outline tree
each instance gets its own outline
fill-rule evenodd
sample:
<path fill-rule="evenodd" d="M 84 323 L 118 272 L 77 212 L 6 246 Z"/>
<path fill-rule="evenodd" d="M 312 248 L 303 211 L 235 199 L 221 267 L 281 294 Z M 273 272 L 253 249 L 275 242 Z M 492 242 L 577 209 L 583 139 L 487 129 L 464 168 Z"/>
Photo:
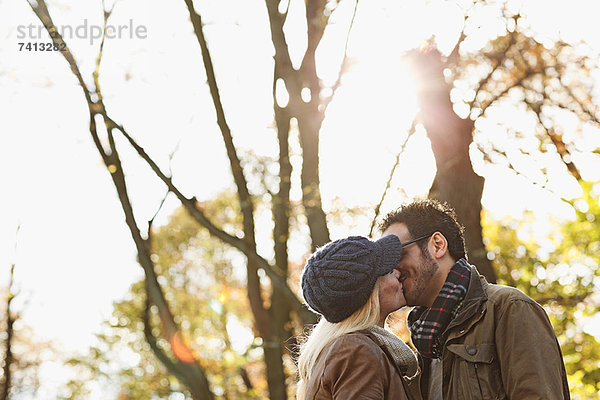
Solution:
<path fill-rule="evenodd" d="M 178 209 L 164 226 L 153 230 L 151 256 L 155 262 L 158 278 L 172 307 L 178 311 L 177 320 L 182 327 L 180 339 L 187 343 L 191 353 L 174 347 L 174 355 L 180 358 L 199 358 L 211 379 L 211 387 L 217 399 L 235 399 L 265 398 L 267 390 L 264 367 L 260 360 L 260 338 L 258 332 L 254 332 L 249 304 L 245 295 L 244 270 L 240 252 L 227 247 L 200 228 L 184 209 Z M 124 399 L 167 398 L 172 391 L 189 394 L 189 390 L 171 378 L 165 365 L 174 362 L 173 357 L 166 352 L 168 345 L 162 340 L 154 340 L 159 329 L 159 319 L 155 308 L 149 308 L 143 280 L 133 285 L 126 299 L 115 304 L 113 315 L 104 325 L 101 333 L 97 335 L 99 344 L 91 349 L 86 356 L 73 358 L 69 363 L 78 371 L 77 378 L 71 381 L 65 391 L 69 399 L 85 398 L 87 382 L 113 382 L 109 385 L 115 388 L 115 380 L 120 383 L 116 387 Z M 206 214 L 234 230 L 242 230 L 242 224 L 234 193 L 222 193 L 216 200 L 204 203 Z M 133 352 L 136 356 L 131 363 L 117 361 Z M 152 356 L 152 352 L 163 354 L 160 360 Z"/>
<path fill-rule="evenodd" d="M 484 177 L 474 171 L 471 157 L 473 149 L 487 163 L 504 165 L 542 185 L 552 184 L 548 163 L 526 168 L 521 167 L 525 158 L 541 159 L 540 155 L 556 154 L 550 165 L 559 161 L 578 182 L 582 179 L 577 163 L 593 152 L 578 145 L 578 137 L 565 127 L 565 114 L 570 114 L 583 124 L 598 130 L 600 113 L 592 98 L 594 85 L 593 70 L 597 65 L 596 58 L 590 48 L 583 43 L 568 44 L 559 37 L 551 41 L 540 39 L 525 15 L 521 15 L 512 3 L 501 1 L 474 1 L 464 11 L 464 22 L 453 48 L 445 54 L 437 48 L 433 40 L 422 50 L 413 51 L 409 56 L 413 64 L 418 85 L 419 119 L 427 132 L 436 161 L 437 173 L 428 196 L 448 202 L 456 208 L 459 217 L 466 227 L 467 245 L 470 259 L 491 282 L 495 281 L 496 275 L 487 256 L 481 233 L 480 216 Z M 487 42 L 483 40 L 481 27 L 490 22 L 490 14 L 497 18 L 499 27 L 491 30 Z M 511 108 L 511 118 L 501 111 Z M 494 136 L 487 131 L 501 131 Z"/>
<path fill-rule="evenodd" d="M 214 105 L 217 120 L 230 163 L 243 219 L 241 235 L 237 236 L 223 229 L 206 216 L 202 207 L 194 197 L 186 197 L 127 131 L 124 127 L 112 119 L 106 108 L 102 94 L 99 73 L 104 42 L 103 38 L 93 77 L 93 87 L 87 84 L 80 72 L 75 58 L 53 23 L 45 0 L 29 3 L 59 49 L 65 47 L 62 54 L 82 88 L 89 112 L 91 137 L 111 176 L 138 254 L 138 259 L 145 272 L 148 297 L 157 308 L 161 318 L 162 334 L 170 344 L 173 352 L 173 340 L 178 337 L 180 329 L 159 282 L 149 249 L 150 238 L 145 239 L 142 235 L 128 195 L 126 179 L 114 136 L 121 135 L 148 165 L 197 222 L 215 237 L 242 252 L 247 257 L 247 292 L 256 328 L 262 338 L 270 398 L 275 399 L 286 399 L 286 376 L 283 365 L 284 349 L 281 344 L 294 333 L 290 331 L 292 318 L 299 318 L 299 326 L 316 321 L 314 315 L 308 311 L 288 285 L 289 265 L 287 244 L 289 236 L 290 194 L 292 169 L 289 158 L 289 147 L 291 120 L 297 122 L 303 160 L 301 175 L 303 212 L 307 220 L 313 249 L 329 241 L 329 233 L 320 198 L 318 161 L 319 147 L 318 133 L 322 124 L 327 106 L 340 83 L 340 78 L 330 89 L 331 95 L 325 98 L 322 94 L 325 87 L 317 75 L 315 54 L 337 2 L 311 0 L 305 3 L 308 45 L 299 69 L 293 67 L 284 28 L 288 12 L 283 1 L 269 0 L 265 2 L 274 50 L 273 87 L 274 116 L 279 147 L 278 167 L 279 171 L 277 190 L 269 193 L 274 224 L 273 237 L 274 260 L 268 260 L 258 254 L 255 234 L 255 200 L 249 188 L 247 174 L 236 148 L 221 100 L 210 51 L 204 35 L 202 19 L 191 0 L 184 0 L 202 54 L 208 85 Z M 213 398 L 206 375 L 197 359 L 187 362 L 180 360 L 165 366 L 187 386 L 195 399 Z M 289 104 L 278 104 L 275 98 L 277 84 L 283 84 L 289 96 Z M 272 283 L 271 289 L 261 284 L 258 273 L 259 269 L 265 270 Z M 107 147 L 103 143 L 102 132 L 97 121 L 102 121 L 106 127 Z M 105 10 L 105 29 L 113 8 Z M 163 353 L 156 351 L 157 358 L 164 359 Z M 340 69 L 340 77 L 344 67 L 344 61 Z M 148 337 L 150 344 L 155 339 Z"/>

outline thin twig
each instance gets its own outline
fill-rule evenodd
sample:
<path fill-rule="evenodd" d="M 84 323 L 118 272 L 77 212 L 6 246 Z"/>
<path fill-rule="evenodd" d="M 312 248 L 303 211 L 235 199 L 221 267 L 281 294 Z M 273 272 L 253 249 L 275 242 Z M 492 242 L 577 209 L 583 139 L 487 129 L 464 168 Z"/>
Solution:
<path fill-rule="evenodd" d="M 502 66 L 503 62 L 506 58 L 505 56 L 506 54 L 514 44 L 514 35 L 510 33 L 510 40 L 508 45 L 502 53 L 503 55 L 498 58 L 491 58 L 496 60 L 496 63 L 492 69 L 485 78 L 481 80 L 476 90 L 472 101 L 468 103 L 470 109 L 472 108 L 480 92 L 487 84 L 492 77 L 493 74 L 497 71 L 500 66 Z"/>
<path fill-rule="evenodd" d="M 395 161 L 391 169 L 386 185 L 379 202 L 375 208 L 374 215 L 370 228 L 369 233 L 369 237 L 372 237 L 375 226 L 380 213 L 380 210 L 391 184 L 395 171 L 399 164 L 401 155 L 404 153 L 406 147 L 409 140 L 415 132 L 418 119 L 416 116 L 413 121 L 406 137 L 402 144 L 400 149 L 396 156 Z"/>
<path fill-rule="evenodd" d="M 102 96 L 100 87 L 99 82 L 99 75 L 100 65 L 102 58 L 104 45 L 106 36 L 107 24 L 110 17 L 116 5 L 117 1 L 114 2 L 110 10 L 107 11 L 105 4 L 105 0 L 102 0 L 103 16 L 103 28 L 101 41 L 99 50 L 98 55 L 96 61 L 96 67 L 93 73 L 93 77 L 95 85 L 95 93 L 97 94 L 99 102 L 102 102 L 103 97 Z"/>
<path fill-rule="evenodd" d="M 571 97 L 579 106 L 584 114 L 588 116 L 595 124 L 600 125 L 600 120 L 596 114 L 597 110 L 595 111 L 591 109 L 594 105 L 590 100 L 589 106 L 576 97 L 571 88 L 565 85 L 564 88 Z"/>
<path fill-rule="evenodd" d="M 170 192 L 168 188 L 158 207 L 152 218 L 148 221 L 148 225 L 147 240 L 150 240 L 151 236 L 151 229 L 154 221 L 157 216 L 162 208 Z M 169 176 L 173 176 L 172 169 L 172 160 L 180 145 L 180 140 L 179 140 L 173 151 L 169 155 Z"/>
<path fill-rule="evenodd" d="M 511 85 L 509 85 L 497 95 L 493 98 L 487 102 L 487 104 L 481 106 L 480 109 L 481 109 L 480 116 L 483 116 L 489 107 L 505 95 L 512 89 L 516 87 L 521 86 L 524 80 L 533 75 L 535 73 L 532 71 L 527 71 L 523 76 L 519 78 Z"/>
<path fill-rule="evenodd" d="M 578 181 L 582 180 L 579 170 L 575 164 L 570 160 L 571 154 L 566 145 L 562 139 L 560 134 L 556 133 L 552 127 L 547 127 L 542 118 L 541 113 L 541 105 L 539 108 L 530 103 L 529 101 L 525 100 L 525 102 L 529 108 L 533 111 L 537 118 L 541 127 L 542 127 L 556 148 L 558 154 L 572 176 Z M 543 94 L 545 101 L 547 98 L 545 93 Z"/>
<path fill-rule="evenodd" d="M 548 186 L 550 182 L 548 178 L 547 174 L 544 174 L 544 183 L 540 183 L 535 181 L 525 173 L 519 171 L 510 160 L 508 156 L 505 152 L 494 147 L 492 151 L 497 154 L 504 158 L 507 163 L 506 167 L 512 171 L 518 176 L 523 178 L 533 185 L 533 186 L 537 186 L 546 191 L 552 195 L 556 196 L 562 201 L 568 204 L 572 204 L 569 200 L 555 192 L 551 189 Z M 489 164 L 497 164 L 489 156 L 488 151 L 484 149 L 480 143 L 477 143 L 477 147 L 479 151 L 483 154 L 484 158 Z"/>
<path fill-rule="evenodd" d="M 353 12 L 348 30 L 346 35 L 343 60 L 342 60 L 336 81 L 331 88 L 331 94 L 325 99 L 323 101 L 321 105 L 321 113 L 324 114 L 327 108 L 333 99 L 337 91 L 341 85 L 342 78 L 348 67 L 348 53 L 347 51 L 349 43 L 350 34 L 356 17 L 359 0 L 356 0 Z"/>

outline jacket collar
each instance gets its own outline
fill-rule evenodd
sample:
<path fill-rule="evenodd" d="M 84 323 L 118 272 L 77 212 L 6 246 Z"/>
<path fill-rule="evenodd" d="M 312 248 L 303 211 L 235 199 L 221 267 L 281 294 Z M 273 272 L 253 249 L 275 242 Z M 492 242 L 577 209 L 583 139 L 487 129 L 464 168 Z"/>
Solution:
<path fill-rule="evenodd" d="M 487 288 L 488 284 L 487 280 L 480 274 L 475 266 L 471 265 L 471 273 L 469 285 L 462 307 L 458 314 L 447 326 L 446 332 L 454 327 L 462 324 L 472 318 L 478 311 L 480 307 L 487 299 L 487 295 L 485 289 Z"/>
<path fill-rule="evenodd" d="M 369 330 L 365 329 L 360 331 L 359 332 L 370 338 L 373 342 L 379 346 L 386 355 L 391 364 L 392 364 L 401 377 L 405 378 L 407 372 L 402 370 L 400 365 L 395 362 L 394 358 L 387 347 L 378 339 L 374 333 Z M 399 341 L 403 339 L 398 338 Z M 418 364 L 418 358 L 417 361 Z M 416 358 L 416 353 L 415 356 Z"/>

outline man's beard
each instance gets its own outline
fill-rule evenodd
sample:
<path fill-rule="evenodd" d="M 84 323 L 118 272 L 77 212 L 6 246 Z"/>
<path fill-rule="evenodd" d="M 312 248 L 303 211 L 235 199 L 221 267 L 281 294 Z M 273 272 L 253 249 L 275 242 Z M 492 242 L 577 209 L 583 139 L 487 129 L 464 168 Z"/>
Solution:
<path fill-rule="evenodd" d="M 405 293 L 405 297 L 410 305 L 423 305 L 419 303 L 418 298 L 424 294 L 431 280 L 439 268 L 439 264 L 433 259 L 429 253 L 428 249 L 421 250 L 422 258 L 421 256 L 422 261 L 418 269 L 418 274 L 415 278 L 415 284 L 411 293 Z"/>

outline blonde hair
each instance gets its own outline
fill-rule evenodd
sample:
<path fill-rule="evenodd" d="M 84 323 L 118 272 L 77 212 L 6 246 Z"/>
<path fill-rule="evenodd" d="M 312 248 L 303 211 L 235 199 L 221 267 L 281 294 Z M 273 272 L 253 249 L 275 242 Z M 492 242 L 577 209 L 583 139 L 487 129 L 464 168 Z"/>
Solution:
<path fill-rule="evenodd" d="M 378 323 L 380 318 L 379 288 L 380 284 L 380 277 L 374 287 L 373 291 L 365 304 L 351 315 L 340 322 L 336 323 L 332 323 L 323 318 L 315 325 L 310 333 L 304 338 L 300 348 L 300 353 L 298 359 L 298 367 L 299 379 L 296 396 L 297 400 L 304 400 L 305 396 L 306 386 L 317 359 L 323 349 L 335 339 L 345 334 L 366 329 Z"/>

